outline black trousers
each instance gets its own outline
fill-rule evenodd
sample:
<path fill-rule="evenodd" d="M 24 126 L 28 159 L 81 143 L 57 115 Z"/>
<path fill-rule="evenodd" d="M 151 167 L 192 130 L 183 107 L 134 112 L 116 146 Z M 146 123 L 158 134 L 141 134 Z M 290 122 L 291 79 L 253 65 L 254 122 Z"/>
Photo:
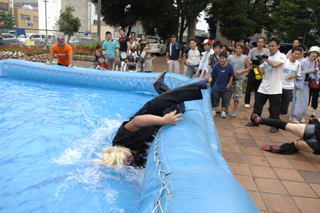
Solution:
<path fill-rule="evenodd" d="M 271 95 L 269 95 L 257 92 L 255 98 L 254 109 L 253 113 L 258 114 L 256 115 L 261 116 L 263 108 L 263 107 L 268 99 L 270 103 L 269 111 L 270 115 L 270 118 L 279 119 L 280 106 L 281 94 Z"/>
<path fill-rule="evenodd" d="M 320 89 L 310 89 L 309 98 L 309 104 L 311 102 L 311 108 L 312 107 L 313 109 L 317 109 L 318 107 L 318 101 Z M 312 103 L 311 101 L 311 97 L 312 99 Z"/>
<path fill-rule="evenodd" d="M 251 68 L 248 75 L 248 77 L 246 90 L 245 97 L 245 104 L 250 104 L 251 96 L 251 92 L 254 87 L 255 93 L 256 94 L 259 87 L 262 81 L 263 80 L 256 80 L 255 78 L 255 74 L 253 70 Z"/>
<path fill-rule="evenodd" d="M 285 115 L 288 113 L 288 109 L 289 105 L 292 100 L 292 96 L 293 90 L 282 89 L 281 102 L 280 110 L 280 114 Z"/>
<path fill-rule="evenodd" d="M 175 109 L 180 113 L 183 113 L 185 109 L 183 102 L 187 101 L 198 100 L 202 99 L 202 95 L 201 91 L 198 87 L 197 83 L 193 83 L 187 85 L 170 90 L 165 84 L 159 85 L 155 85 L 155 88 L 159 95 L 145 104 L 130 120 L 134 117 L 140 115 L 146 114 L 150 114 L 160 116 L 162 116 L 171 111 Z"/>

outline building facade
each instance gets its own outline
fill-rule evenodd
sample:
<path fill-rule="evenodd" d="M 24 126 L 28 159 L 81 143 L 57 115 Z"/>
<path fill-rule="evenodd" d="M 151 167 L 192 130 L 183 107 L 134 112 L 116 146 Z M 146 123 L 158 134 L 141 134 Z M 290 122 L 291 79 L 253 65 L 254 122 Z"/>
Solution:
<path fill-rule="evenodd" d="M 0 10 L 2 11 L 3 10 L 7 12 L 11 11 L 10 10 L 10 0 L 0 0 Z"/>
<path fill-rule="evenodd" d="M 27 10 L 19 8 L 14 8 L 14 14 L 15 24 L 17 28 L 24 28 L 26 29 L 26 33 L 39 33 L 39 16 L 37 11 Z"/>

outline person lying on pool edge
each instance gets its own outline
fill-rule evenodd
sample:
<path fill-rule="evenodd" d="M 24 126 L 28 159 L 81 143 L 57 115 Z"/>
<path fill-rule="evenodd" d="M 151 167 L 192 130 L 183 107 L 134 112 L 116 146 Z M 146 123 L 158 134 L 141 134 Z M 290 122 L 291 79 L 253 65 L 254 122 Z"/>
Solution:
<path fill-rule="evenodd" d="M 202 99 L 201 89 L 208 89 L 211 83 L 211 78 L 205 79 L 195 83 L 190 84 L 170 90 L 167 85 L 164 84 L 164 78 L 167 71 L 163 71 L 153 83 L 154 87 L 159 94 L 158 96 L 148 102 L 132 117 L 129 120 L 124 122 L 119 128 L 113 140 L 113 146 L 110 146 L 104 149 L 104 153 L 99 155 L 100 159 L 97 161 L 110 167 L 119 167 L 125 165 L 131 165 L 139 167 L 144 167 L 146 162 L 147 154 L 149 147 L 147 143 L 152 141 L 160 128 L 165 125 L 177 125 L 177 122 L 183 119 L 179 117 L 184 113 L 185 109 L 184 101 L 198 100 Z"/>
<path fill-rule="evenodd" d="M 313 119 L 307 124 L 298 124 L 288 123 L 279 119 L 272 119 L 262 118 L 255 114 L 252 114 L 252 119 L 255 123 L 263 125 L 272 126 L 282 129 L 289 132 L 300 138 L 292 143 L 285 143 L 280 146 L 276 145 L 265 145 L 261 147 L 262 150 L 282 154 L 292 154 L 298 152 L 298 150 L 303 151 L 310 152 L 317 155 L 320 155 L 320 122 L 319 124 L 320 119 Z"/>

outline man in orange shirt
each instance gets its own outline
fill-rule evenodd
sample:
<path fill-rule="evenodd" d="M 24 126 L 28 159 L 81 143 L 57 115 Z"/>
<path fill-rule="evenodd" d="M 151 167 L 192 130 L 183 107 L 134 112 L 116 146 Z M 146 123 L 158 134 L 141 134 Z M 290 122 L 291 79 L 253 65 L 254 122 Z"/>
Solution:
<path fill-rule="evenodd" d="M 66 66 L 71 67 L 73 66 L 73 57 L 72 59 L 73 52 L 71 47 L 69 44 L 65 44 L 65 40 L 63 36 L 58 36 L 57 41 L 57 43 L 53 45 L 50 51 L 49 65 L 53 64 L 52 63 L 53 57 L 56 53 L 57 55 L 57 59 L 58 65 Z"/>

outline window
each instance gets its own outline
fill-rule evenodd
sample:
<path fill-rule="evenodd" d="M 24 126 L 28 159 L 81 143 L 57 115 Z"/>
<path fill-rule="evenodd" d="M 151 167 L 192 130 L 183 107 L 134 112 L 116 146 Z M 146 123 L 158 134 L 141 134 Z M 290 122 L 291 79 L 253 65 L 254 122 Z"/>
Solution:
<path fill-rule="evenodd" d="M 30 15 L 28 15 L 20 14 L 22 20 L 30 20 Z"/>
<path fill-rule="evenodd" d="M 0 2 L 0 10 L 9 11 L 8 5 L 9 4 L 5 3 Z"/>
<path fill-rule="evenodd" d="M 34 22 L 38 22 L 38 17 L 34 16 L 33 15 Z"/>
<path fill-rule="evenodd" d="M 40 35 L 39 34 L 35 34 L 34 33 L 33 38 L 40 38 Z"/>

